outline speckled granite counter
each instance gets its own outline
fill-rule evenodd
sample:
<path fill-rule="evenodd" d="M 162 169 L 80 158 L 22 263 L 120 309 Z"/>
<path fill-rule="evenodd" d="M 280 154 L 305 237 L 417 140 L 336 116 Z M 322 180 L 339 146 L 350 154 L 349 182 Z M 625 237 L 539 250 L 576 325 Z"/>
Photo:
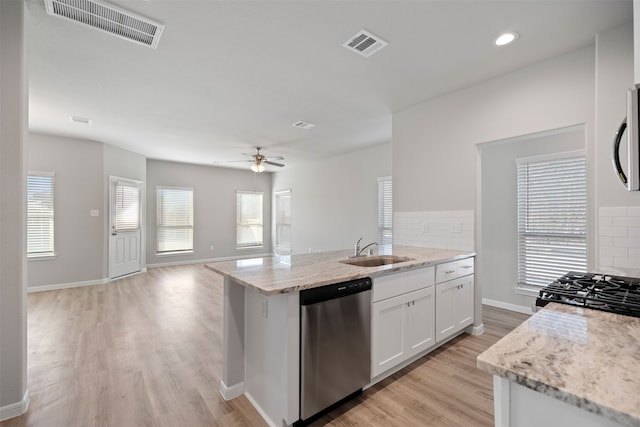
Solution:
<path fill-rule="evenodd" d="M 545 307 L 483 353 L 476 358 L 478 367 L 494 375 L 499 376 L 526 387 L 627 426 L 640 426 L 640 319 L 571 306 L 552 303 Z"/>
<path fill-rule="evenodd" d="M 253 288 L 266 295 L 272 295 L 301 290 L 364 277 L 373 277 L 386 274 L 390 272 L 422 267 L 474 256 L 474 253 L 441 249 L 437 249 L 401 246 L 394 246 L 389 254 L 412 258 L 414 260 L 376 267 L 359 267 L 338 262 L 347 258 L 353 252 L 348 250 L 286 256 L 279 256 L 218 262 L 205 265 L 206 268 L 231 278 L 238 283 Z"/>

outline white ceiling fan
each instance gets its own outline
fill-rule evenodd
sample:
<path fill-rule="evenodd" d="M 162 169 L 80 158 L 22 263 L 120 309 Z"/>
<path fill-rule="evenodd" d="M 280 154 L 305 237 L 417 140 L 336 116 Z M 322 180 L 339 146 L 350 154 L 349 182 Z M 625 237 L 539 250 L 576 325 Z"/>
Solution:
<path fill-rule="evenodd" d="M 256 147 L 256 153 L 252 154 L 242 153 L 243 155 L 251 157 L 250 159 L 242 160 L 234 160 L 228 162 L 248 162 L 253 163 L 250 169 L 257 173 L 265 171 L 265 164 L 280 167 L 284 167 L 284 164 L 275 162 L 274 160 L 284 160 L 284 157 L 281 156 L 267 157 L 261 153 L 262 147 Z"/>

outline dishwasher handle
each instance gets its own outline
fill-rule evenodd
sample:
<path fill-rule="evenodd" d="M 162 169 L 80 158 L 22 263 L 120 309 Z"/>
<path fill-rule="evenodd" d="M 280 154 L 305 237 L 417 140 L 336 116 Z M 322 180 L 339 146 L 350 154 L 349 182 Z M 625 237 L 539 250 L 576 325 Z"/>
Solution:
<path fill-rule="evenodd" d="M 372 282 L 370 277 L 364 277 L 366 278 L 355 279 L 350 281 L 337 283 L 306 290 L 302 290 L 300 293 L 300 305 L 302 306 L 314 304 L 354 294 L 371 290 L 372 288 Z"/>

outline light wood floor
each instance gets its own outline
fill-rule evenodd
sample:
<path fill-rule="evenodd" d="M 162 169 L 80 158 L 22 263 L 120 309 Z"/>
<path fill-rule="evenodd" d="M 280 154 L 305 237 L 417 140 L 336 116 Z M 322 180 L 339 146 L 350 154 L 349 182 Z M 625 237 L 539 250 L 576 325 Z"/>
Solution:
<path fill-rule="evenodd" d="M 109 426 L 261 426 L 266 424 L 244 396 L 225 403 L 218 392 L 221 373 L 222 278 L 200 265 L 154 268 L 145 273 L 103 285 L 28 294 L 28 384 L 31 400 L 28 412 L 22 416 L 0 423 L 1 427 L 34 426 L 40 427 Z M 327 415 L 313 425 L 349 426 L 356 425 L 405 426 L 492 426 L 493 421 L 491 376 L 476 369 L 476 356 L 525 319 L 524 315 L 485 307 L 484 322 L 486 332 L 480 336 L 463 335 L 409 366 L 397 374 L 367 390 L 360 397 Z"/>

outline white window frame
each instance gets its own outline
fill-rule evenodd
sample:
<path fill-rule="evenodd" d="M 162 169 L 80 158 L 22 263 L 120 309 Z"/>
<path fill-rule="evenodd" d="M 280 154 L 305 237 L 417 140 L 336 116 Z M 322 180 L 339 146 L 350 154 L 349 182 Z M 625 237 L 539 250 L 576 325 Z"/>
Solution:
<path fill-rule="evenodd" d="M 156 188 L 156 256 L 177 255 L 181 255 L 193 253 L 194 243 L 194 209 L 195 193 L 193 187 L 186 187 L 164 186 L 158 185 Z M 160 201 L 159 192 L 163 190 L 173 190 L 189 192 L 191 193 L 191 205 L 188 210 L 190 210 L 190 217 L 185 224 L 173 225 L 165 225 L 164 220 L 159 213 L 160 209 Z M 161 243 L 160 238 L 161 234 L 160 229 L 168 229 L 185 230 L 190 231 L 190 241 L 186 242 L 191 244 L 189 244 L 180 249 L 160 250 Z"/>
<path fill-rule="evenodd" d="M 26 248 L 27 252 L 27 258 L 30 260 L 42 260 L 53 259 L 56 257 L 55 246 L 55 172 L 39 171 L 29 171 L 27 181 L 27 222 L 26 226 L 27 230 L 27 244 Z M 51 190 L 49 198 L 50 198 L 51 208 L 50 229 L 51 227 L 50 237 L 47 239 L 50 245 L 50 250 L 29 252 L 29 236 L 32 231 L 29 226 L 29 221 L 32 216 L 34 216 L 34 213 L 30 207 L 29 198 L 29 179 L 30 177 L 49 178 Z M 38 237 L 42 240 L 42 235 Z"/>
<path fill-rule="evenodd" d="M 516 159 L 517 173 L 518 250 L 517 293 L 536 296 L 541 288 L 569 271 L 587 271 L 587 212 L 586 159 L 583 151 L 573 151 L 548 155 L 520 158 Z"/>
<path fill-rule="evenodd" d="M 393 242 L 393 228 L 392 179 L 391 175 L 386 177 L 380 177 L 377 179 L 378 183 L 378 238 L 379 252 L 385 252 L 386 248 L 390 250 Z"/>
<path fill-rule="evenodd" d="M 264 243 L 264 192 L 248 191 L 236 190 L 236 249 L 240 250 L 262 248 Z M 241 198 L 246 195 L 250 196 L 253 195 L 260 197 L 260 218 L 245 218 L 241 217 L 242 213 L 240 208 Z M 257 238 L 255 241 L 240 241 L 240 235 L 243 234 L 239 232 L 240 229 L 245 227 L 252 227 L 259 230 L 254 233 Z"/>
<path fill-rule="evenodd" d="M 275 191 L 275 247 L 277 252 L 291 253 L 292 249 L 291 234 L 292 229 L 291 216 L 291 189 Z M 290 237 L 288 241 L 282 241 L 282 236 L 286 234 Z M 284 200 L 288 198 L 288 203 L 283 205 Z M 282 229 L 285 229 L 288 228 L 288 232 L 282 232 Z"/>

